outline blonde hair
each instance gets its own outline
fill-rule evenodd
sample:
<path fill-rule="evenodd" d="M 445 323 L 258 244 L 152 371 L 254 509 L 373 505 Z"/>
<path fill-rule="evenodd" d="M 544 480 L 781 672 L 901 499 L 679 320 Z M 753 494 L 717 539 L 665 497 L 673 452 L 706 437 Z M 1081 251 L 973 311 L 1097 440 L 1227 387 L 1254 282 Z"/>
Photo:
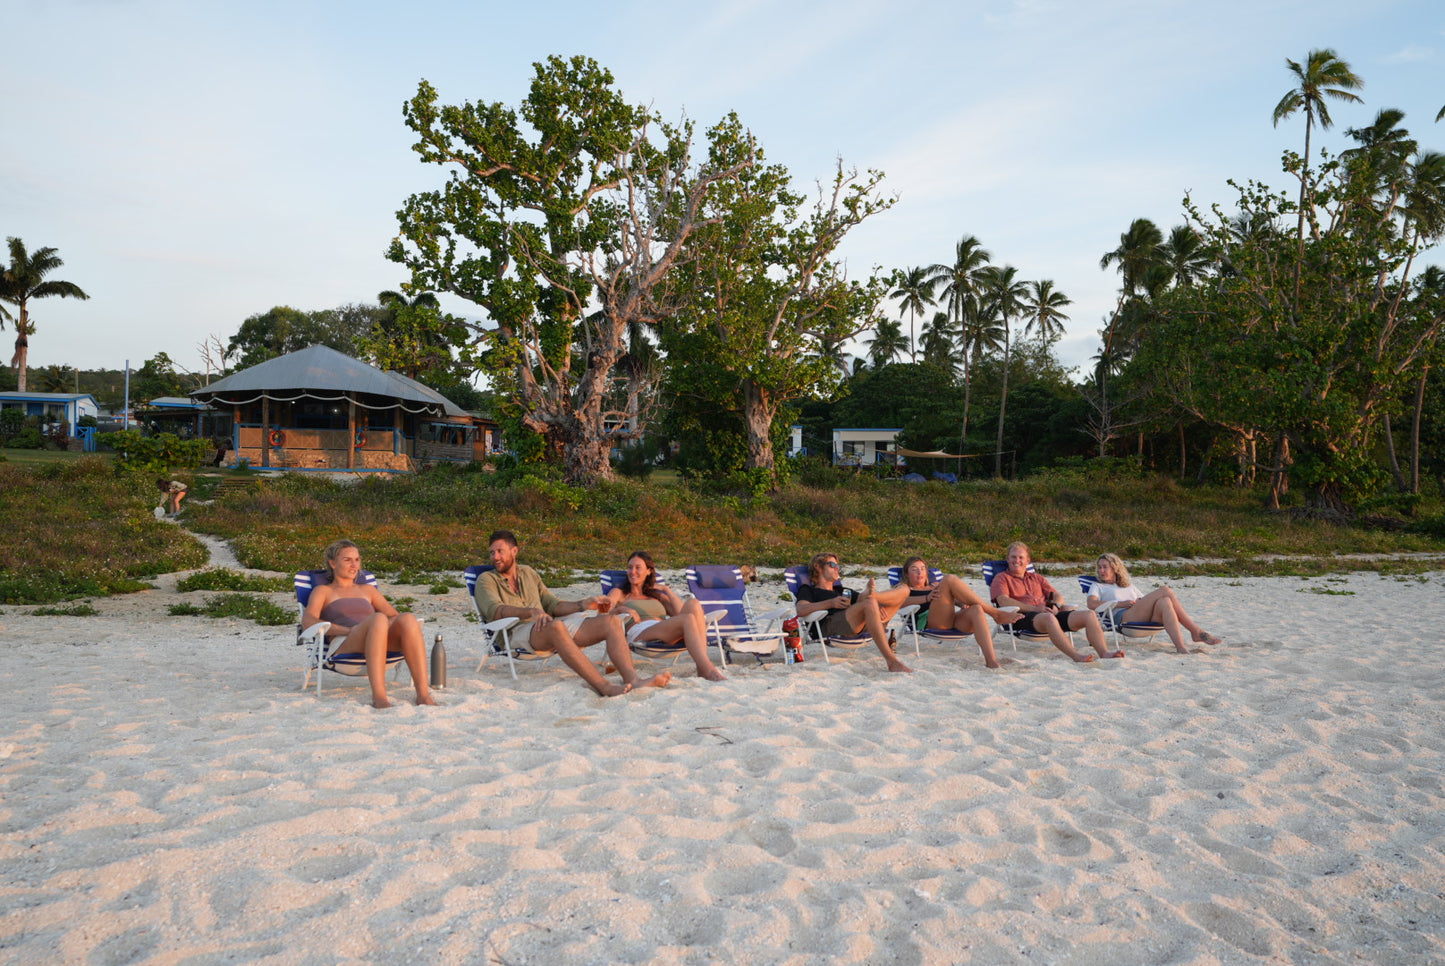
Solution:
<path fill-rule="evenodd" d="M 1022 549 L 1031 558 L 1031 552 L 1027 544 L 1022 541 L 1015 541 L 1006 547 L 1006 556 L 1013 553 L 1015 549 Z"/>
<path fill-rule="evenodd" d="M 359 547 L 352 540 L 342 539 L 334 542 L 328 546 L 324 552 L 325 562 L 325 569 L 327 574 L 328 582 L 333 581 L 335 576 L 332 563 L 344 549 L 357 549 L 359 554 Z"/>
<path fill-rule="evenodd" d="M 1113 571 L 1115 584 L 1120 587 L 1128 587 L 1131 583 L 1130 573 L 1120 557 L 1112 553 L 1104 553 L 1099 556 L 1098 561 L 1107 563 Z"/>

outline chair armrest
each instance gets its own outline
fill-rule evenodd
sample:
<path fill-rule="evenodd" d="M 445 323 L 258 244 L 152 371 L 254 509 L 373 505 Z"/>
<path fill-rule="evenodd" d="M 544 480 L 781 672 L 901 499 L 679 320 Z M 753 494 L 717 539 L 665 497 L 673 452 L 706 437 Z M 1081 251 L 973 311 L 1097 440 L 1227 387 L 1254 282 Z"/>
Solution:
<path fill-rule="evenodd" d="M 720 608 L 718 609 L 708 610 L 704 611 L 703 616 L 705 623 L 710 624 L 716 623 L 727 616 L 727 610 Z"/>
<path fill-rule="evenodd" d="M 309 646 L 315 644 L 319 638 L 323 637 L 331 626 L 331 622 L 321 621 L 303 630 L 298 629 L 296 644 Z"/>
<path fill-rule="evenodd" d="M 513 616 L 509 616 L 496 619 L 483 625 L 482 629 L 485 633 L 492 634 L 509 629 L 520 622 L 520 618 Z"/>
<path fill-rule="evenodd" d="M 823 609 L 822 610 L 814 611 L 808 614 L 799 616 L 798 619 L 801 626 L 810 626 L 815 624 L 822 620 L 830 611 Z"/>
<path fill-rule="evenodd" d="M 911 617 L 919 611 L 921 605 L 917 604 L 912 604 L 901 607 L 895 614 L 895 618 L 902 618 Z"/>
<path fill-rule="evenodd" d="M 782 622 L 795 615 L 795 607 L 790 605 L 784 605 L 757 616 L 758 627 L 764 627 L 776 622 L 781 625 Z"/>
<path fill-rule="evenodd" d="M 1116 600 L 1112 601 L 1102 601 L 1099 605 L 1094 608 L 1095 612 L 1102 615 L 1110 615 L 1127 602 Z"/>

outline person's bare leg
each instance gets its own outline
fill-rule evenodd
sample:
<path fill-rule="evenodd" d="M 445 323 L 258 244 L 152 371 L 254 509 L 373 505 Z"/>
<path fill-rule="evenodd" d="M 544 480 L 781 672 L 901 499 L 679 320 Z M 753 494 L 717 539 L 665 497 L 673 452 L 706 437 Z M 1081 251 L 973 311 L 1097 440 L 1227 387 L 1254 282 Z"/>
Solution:
<path fill-rule="evenodd" d="M 940 583 L 940 600 L 947 598 L 956 608 L 979 607 L 998 624 L 1007 625 L 1023 618 L 1020 611 L 1002 611 L 986 601 L 959 578 L 953 575 L 946 575 Z"/>
<path fill-rule="evenodd" d="M 864 626 L 880 652 L 884 657 L 889 671 L 911 673 L 912 669 L 899 660 L 896 655 L 888 646 L 882 615 L 876 595 L 864 598 L 849 607 L 846 612 L 850 627 Z M 902 596 L 906 598 L 906 587 L 905 592 Z"/>
<path fill-rule="evenodd" d="M 389 649 L 401 651 L 415 687 L 417 705 L 437 705 L 429 689 L 429 667 L 426 659 L 425 640 L 420 624 L 412 614 L 400 614 L 390 624 L 388 635 Z"/>
<path fill-rule="evenodd" d="M 1090 645 L 1102 658 L 1121 658 L 1125 656 L 1123 650 L 1110 651 L 1102 627 L 1093 611 L 1083 610 L 1071 610 L 1066 612 L 1069 630 L 1083 630 Z"/>
<path fill-rule="evenodd" d="M 368 682 L 371 689 L 373 707 L 383 709 L 393 706 L 387 695 L 385 682 L 388 621 L 384 615 L 374 613 L 352 628 L 343 642 L 333 651 L 333 655 L 358 652 L 364 655 Z"/>
<path fill-rule="evenodd" d="M 581 648 L 605 640 L 608 657 L 624 681 L 624 690 L 631 690 L 638 687 L 664 687 L 671 681 L 671 672 L 665 671 L 646 679 L 641 679 L 636 671 L 621 619 L 610 614 L 590 618 L 582 623 L 576 636 L 576 644 Z"/>
<path fill-rule="evenodd" d="M 1067 636 L 1063 631 L 1056 616 L 1048 612 L 1039 612 L 1032 622 L 1034 630 L 1048 635 L 1054 646 L 1074 661 L 1080 663 L 1087 663 L 1095 660 L 1094 655 L 1086 655 L 1073 648 Z"/>
<path fill-rule="evenodd" d="M 542 628 L 533 630 L 531 637 L 535 650 L 555 650 L 566 665 L 576 673 L 600 696 L 609 697 L 626 693 L 630 688 L 611 683 L 583 652 L 562 623 L 554 620 Z"/>
<path fill-rule="evenodd" d="M 701 604 L 695 599 L 690 599 L 684 603 L 680 616 L 685 622 L 684 643 L 697 668 L 699 676 L 710 681 L 726 681 L 726 676 L 711 660 L 709 655 L 704 614 Z"/>
<path fill-rule="evenodd" d="M 1179 622 L 1184 628 L 1190 631 L 1192 642 L 1216 645 L 1223 643 L 1222 638 L 1208 633 L 1195 621 L 1187 614 L 1171 588 L 1165 587 L 1159 589 L 1167 594 Z"/>
<path fill-rule="evenodd" d="M 989 620 L 982 606 L 970 606 L 960 613 L 960 623 L 966 622 L 970 626 L 958 628 L 973 633 L 988 668 L 997 669 L 1001 667 L 995 652 Z"/>

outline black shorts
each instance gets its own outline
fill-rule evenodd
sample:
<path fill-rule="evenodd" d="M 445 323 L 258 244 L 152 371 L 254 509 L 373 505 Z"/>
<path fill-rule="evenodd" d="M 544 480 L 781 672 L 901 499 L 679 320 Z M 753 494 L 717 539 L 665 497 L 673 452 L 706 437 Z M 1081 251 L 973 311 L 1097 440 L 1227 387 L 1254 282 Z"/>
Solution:
<path fill-rule="evenodd" d="M 1006 626 L 1007 629 L 1035 633 L 1043 633 L 1033 626 L 1036 618 L 1044 614 L 1053 613 L 1048 611 L 1026 611 L 1021 619 Z M 1072 608 L 1055 613 L 1059 620 L 1059 626 L 1066 634 L 1069 630 L 1067 614 L 1072 613 Z"/>

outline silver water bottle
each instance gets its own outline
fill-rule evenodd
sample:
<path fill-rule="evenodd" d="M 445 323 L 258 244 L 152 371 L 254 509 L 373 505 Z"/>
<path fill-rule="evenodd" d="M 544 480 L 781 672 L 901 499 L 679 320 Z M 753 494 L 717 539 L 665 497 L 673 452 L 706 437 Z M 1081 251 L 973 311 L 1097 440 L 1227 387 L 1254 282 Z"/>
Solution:
<path fill-rule="evenodd" d="M 441 633 L 436 633 L 430 657 L 430 687 L 441 688 L 446 688 L 447 665 L 446 654 Z"/>

